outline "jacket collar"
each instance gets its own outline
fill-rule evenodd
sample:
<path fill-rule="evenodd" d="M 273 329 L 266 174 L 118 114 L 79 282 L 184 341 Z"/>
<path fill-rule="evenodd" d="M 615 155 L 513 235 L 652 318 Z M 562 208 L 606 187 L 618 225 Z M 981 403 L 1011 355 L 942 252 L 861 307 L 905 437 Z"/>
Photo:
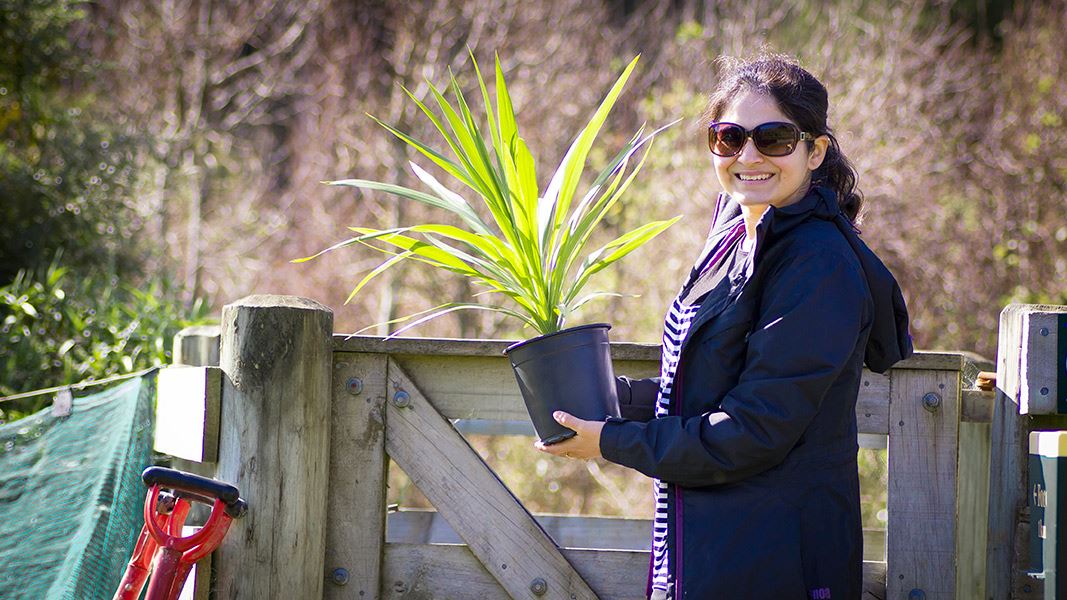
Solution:
<path fill-rule="evenodd" d="M 900 289 L 894 277 L 881 261 L 866 245 L 859 236 L 859 231 L 841 210 L 834 190 L 821 186 L 813 186 L 801 200 L 784 207 L 770 207 L 761 218 L 757 226 L 757 244 L 753 254 L 756 260 L 769 239 L 777 238 L 809 219 L 815 218 L 833 222 L 855 253 L 863 269 L 874 304 L 873 324 L 865 355 L 865 363 L 875 372 L 882 373 L 898 361 L 911 355 L 913 351 L 907 309 Z M 743 218 L 740 205 L 725 195 L 721 195 L 717 207 L 717 217 L 712 227 L 711 238 L 716 238 Z M 712 317 L 722 308 L 716 308 L 708 318 Z"/>

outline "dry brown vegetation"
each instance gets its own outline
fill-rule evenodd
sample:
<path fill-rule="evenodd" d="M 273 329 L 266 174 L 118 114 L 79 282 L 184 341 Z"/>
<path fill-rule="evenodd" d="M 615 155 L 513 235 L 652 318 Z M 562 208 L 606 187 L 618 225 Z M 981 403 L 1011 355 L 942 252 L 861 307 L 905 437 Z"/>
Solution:
<path fill-rule="evenodd" d="M 749 55 L 765 47 L 797 55 L 831 90 L 833 124 L 847 155 L 856 163 L 867 202 L 863 235 L 901 280 L 911 311 L 918 348 L 963 349 L 994 355 L 998 312 L 1009 301 L 1067 302 L 1067 212 L 1063 207 L 1067 178 L 1067 53 L 1063 52 L 1067 7 L 1060 1 L 1019 3 L 991 36 L 951 18 L 953 2 L 910 0 L 905 2 L 734 0 L 718 2 L 553 2 L 426 0 L 408 2 L 319 0 L 298 3 L 258 0 L 224 3 L 190 0 L 103 0 L 93 4 L 78 42 L 101 61 L 102 91 L 130 130 L 153 141 L 141 160 L 143 211 L 173 260 L 159 269 L 174 269 L 192 292 L 206 292 L 218 306 L 255 291 L 309 296 L 335 309 L 338 330 L 350 330 L 476 293 L 466 282 L 413 266 L 400 268 L 342 307 L 351 286 L 380 259 L 368 250 L 350 249 L 304 265 L 288 264 L 345 238 L 348 225 L 380 227 L 439 219 L 424 209 L 391 197 L 327 188 L 321 180 L 357 177 L 417 185 L 406 163 L 418 158 L 365 116 L 367 112 L 431 142 L 434 136 L 400 91 L 402 85 L 425 97 L 427 80 L 441 86 L 450 70 L 469 73 L 468 47 L 484 66 L 498 51 L 512 86 L 521 129 L 543 170 L 551 169 L 626 60 L 641 52 L 642 62 L 599 144 L 599 161 L 642 122 L 657 126 L 679 117 L 687 120 L 658 138 L 649 164 L 612 224 L 618 231 L 652 218 L 687 215 L 671 232 L 602 277 L 600 286 L 642 295 L 588 306 L 582 319 L 612 321 L 614 340 L 657 341 L 663 311 L 701 245 L 717 190 L 697 118 L 715 78 L 714 59 L 721 55 Z M 521 338 L 514 324 L 490 315 L 455 314 L 424 326 L 415 335 Z M 568 512 L 591 496 L 578 494 L 565 507 L 544 496 L 538 509 Z M 630 503 L 631 492 L 618 492 L 602 505 Z M 615 475 L 590 473 L 604 490 Z M 487 442 L 486 454 L 511 452 Z M 552 469 L 587 470 L 593 467 L 570 464 Z"/>
<path fill-rule="evenodd" d="M 102 90 L 131 131 L 152 139 L 152 151 L 141 157 L 143 212 L 154 221 L 154 233 L 166 246 L 179 278 L 220 305 L 254 291 L 310 295 L 335 309 L 340 330 L 353 330 L 395 315 L 432 306 L 437 298 L 470 298 L 470 284 L 409 265 L 342 307 L 351 285 L 379 259 L 368 250 L 350 249 L 306 265 L 288 264 L 344 238 L 347 225 L 389 226 L 441 218 L 392 197 L 326 188 L 321 180 L 359 176 L 417 186 L 406 163 L 417 157 L 364 115 L 370 113 L 430 141 L 435 137 L 400 90 L 402 85 L 425 97 L 427 79 L 441 86 L 450 70 L 469 73 L 468 46 L 484 65 L 499 51 L 514 89 L 521 129 L 546 171 L 559 156 L 626 59 L 641 52 L 643 60 L 600 146 L 601 158 L 641 121 L 657 125 L 679 117 L 688 119 L 658 139 L 651 163 L 616 219 L 615 226 L 681 213 L 687 216 L 673 231 L 600 280 L 601 285 L 642 295 L 587 307 L 585 320 L 611 319 L 616 339 L 656 341 L 661 314 L 706 232 L 708 202 L 717 192 L 696 119 L 715 77 L 713 60 L 720 55 L 748 55 L 764 47 L 795 54 L 829 86 L 833 104 L 831 118 L 847 154 L 857 163 L 867 201 L 865 236 L 901 279 L 913 313 L 917 346 L 993 354 L 997 314 L 1006 301 L 1067 301 L 1061 282 L 1067 273 L 1067 214 L 1062 209 L 1067 168 L 1065 110 L 1063 32 L 1067 11 L 1061 2 L 1027 3 L 1002 23 L 995 41 L 951 20 L 947 3 L 915 1 L 903 3 L 774 1 L 646 3 L 636 8 L 617 2 L 339 2 L 323 0 L 296 5 L 264 1 L 224 3 L 173 0 L 96 3 L 78 42 L 101 61 Z M 459 314 L 423 326 L 418 335 L 521 337 L 514 324 L 490 315 Z"/>

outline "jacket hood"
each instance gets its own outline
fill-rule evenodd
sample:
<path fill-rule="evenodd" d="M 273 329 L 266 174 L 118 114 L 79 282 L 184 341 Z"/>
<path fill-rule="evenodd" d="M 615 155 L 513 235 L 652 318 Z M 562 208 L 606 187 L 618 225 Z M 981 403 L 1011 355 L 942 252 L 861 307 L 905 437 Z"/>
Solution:
<path fill-rule="evenodd" d="M 809 219 L 814 218 L 833 222 L 844 237 L 856 255 L 863 269 L 872 297 L 874 307 L 872 328 L 865 352 L 865 365 L 874 372 L 883 373 L 899 361 L 913 355 L 913 346 L 909 328 L 909 318 L 906 305 L 900 288 L 892 273 L 859 236 L 859 232 L 840 209 L 835 192 L 827 187 L 816 186 L 801 200 L 782 208 L 772 207 L 763 215 L 758 226 L 759 236 L 772 239 L 777 238 Z M 741 215 L 741 206 L 723 193 L 719 199 L 710 237 L 736 224 Z M 756 240 L 761 246 L 763 240 Z"/>

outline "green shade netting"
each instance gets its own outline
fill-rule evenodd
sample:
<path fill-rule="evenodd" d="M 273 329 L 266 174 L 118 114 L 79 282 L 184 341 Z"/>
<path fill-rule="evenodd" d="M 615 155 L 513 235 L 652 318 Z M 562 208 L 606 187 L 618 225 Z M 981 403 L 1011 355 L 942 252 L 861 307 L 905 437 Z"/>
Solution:
<path fill-rule="evenodd" d="M 66 417 L 53 417 L 50 408 L 0 427 L 0 599 L 112 599 L 143 523 L 143 507 L 146 491 L 139 474 L 149 464 L 152 445 L 152 407 L 155 391 L 154 372 L 94 394 L 74 399 L 72 413 Z"/>

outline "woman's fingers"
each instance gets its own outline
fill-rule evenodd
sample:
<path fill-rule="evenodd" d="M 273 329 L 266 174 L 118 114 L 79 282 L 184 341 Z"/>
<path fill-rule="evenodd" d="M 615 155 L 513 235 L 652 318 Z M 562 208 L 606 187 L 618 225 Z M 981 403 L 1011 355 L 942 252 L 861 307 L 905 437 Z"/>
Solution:
<path fill-rule="evenodd" d="M 600 432 L 603 426 L 603 422 L 589 421 L 583 420 L 563 411 L 557 411 L 553 413 L 553 417 L 558 423 L 575 431 L 577 435 L 555 444 L 547 445 L 537 440 L 534 445 L 537 450 L 547 453 L 568 458 L 588 459 L 600 457 L 599 446 Z"/>

